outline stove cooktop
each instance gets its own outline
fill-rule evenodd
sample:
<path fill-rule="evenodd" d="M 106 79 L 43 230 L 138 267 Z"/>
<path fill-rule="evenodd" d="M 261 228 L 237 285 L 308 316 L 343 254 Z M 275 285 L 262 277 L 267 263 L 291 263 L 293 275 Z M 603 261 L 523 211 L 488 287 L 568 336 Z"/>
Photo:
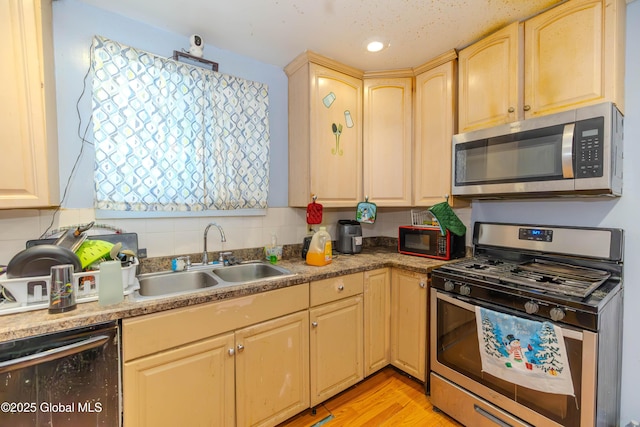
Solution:
<path fill-rule="evenodd" d="M 560 296 L 578 297 L 584 299 L 597 289 L 612 275 L 608 272 L 596 269 L 572 265 L 540 259 L 533 259 L 529 261 L 518 262 L 491 258 L 476 257 L 445 265 L 442 269 L 477 278 L 493 283 L 499 283 L 521 289 Z"/>
<path fill-rule="evenodd" d="M 617 294 L 622 291 L 622 282 L 620 277 L 598 269 L 578 270 L 590 277 L 588 281 L 578 281 L 571 277 L 527 271 L 531 261 L 521 262 L 493 260 L 488 266 L 485 259 L 472 258 L 444 265 L 433 271 L 431 285 L 432 289 L 449 293 L 452 297 L 499 311 L 505 309 L 528 316 L 535 320 L 548 320 L 573 326 L 582 329 L 598 331 L 601 313 L 609 302 L 615 299 Z M 553 263 L 552 268 L 558 266 Z M 590 280 L 597 275 L 595 280 Z"/>

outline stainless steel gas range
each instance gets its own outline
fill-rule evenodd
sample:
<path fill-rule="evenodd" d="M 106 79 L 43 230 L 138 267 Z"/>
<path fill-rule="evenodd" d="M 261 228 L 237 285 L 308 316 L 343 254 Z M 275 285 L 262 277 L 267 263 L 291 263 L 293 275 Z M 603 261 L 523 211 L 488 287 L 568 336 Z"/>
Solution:
<path fill-rule="evenodd" d="M 623 231 L 619 229 L 488 223 L 474 224 L 474 257 L 447 264 L 433 271 L 431 295 L 430 352 L 430 391 L 433 405 L 466 425 L 536 426 L 613 426 L 619 423 L 622 328 L 622 309 Z"/>

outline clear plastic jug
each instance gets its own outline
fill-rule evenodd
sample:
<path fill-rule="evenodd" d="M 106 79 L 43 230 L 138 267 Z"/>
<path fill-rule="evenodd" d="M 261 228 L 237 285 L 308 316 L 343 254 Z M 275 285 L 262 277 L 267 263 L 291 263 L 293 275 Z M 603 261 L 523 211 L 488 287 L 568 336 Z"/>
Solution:
<path fill-rule="evenodd" d="M 318 231 L 313 236 L 306 257 L 306 263 L 315 266 L 323 266 L 332 262 L 332 240 L 330 234 L 326 231 L 326 227 L 320 227 Z"/>

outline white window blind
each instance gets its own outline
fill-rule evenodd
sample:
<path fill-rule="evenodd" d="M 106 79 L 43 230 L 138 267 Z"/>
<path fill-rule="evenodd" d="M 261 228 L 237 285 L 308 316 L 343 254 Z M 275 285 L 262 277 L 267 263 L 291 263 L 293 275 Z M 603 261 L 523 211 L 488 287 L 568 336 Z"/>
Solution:
<path fill-rule="evenodd" d="M 93 124 L 95 152 L 95 208 L 102 210 L 153 212 L 199 211 L 266 208 L 269 179 L 269 146 L 268 87 L 264 84 L 227 75 L 154 55 L 96 35 L 92 47 L 93 95 Z"/>

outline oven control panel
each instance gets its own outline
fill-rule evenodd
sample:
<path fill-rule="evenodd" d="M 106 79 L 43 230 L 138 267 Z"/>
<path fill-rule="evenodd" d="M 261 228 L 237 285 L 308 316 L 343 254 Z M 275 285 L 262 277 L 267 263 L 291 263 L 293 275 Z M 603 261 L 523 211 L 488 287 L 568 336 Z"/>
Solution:
<path fill-rule="evenodd" d="M 443 291 L 452 295 L 456 298 L 461 298 L 465 301 L 478 304 L 482 302 L 491 304 L 495 307 L 504 307 L 507 311 L 525 313 L 529 316 L 533 316 L 540 321 L 548 320 L 597 331 L 597 316 L 591 315 L 571 307 L 529 296 L 520 295 L 517 293 L 497 292 L 489 287 L 477 283 L 473 280 L 458 280 L 436 274 L 432 279 L 431 288 L 437 291 Z"/>
<path fill-rule="evenodd" d="M 549 229 L 535 228 L 519 228 L 519 239 L 522 240 L 538 241 L 549 242 L 553 242 L 553 230 Z"/>
<path fill-rule="evenodd" d="M 575 132 L 575 168 L 576 178 L 603 177 L 603 150 L 604 117 L 598 117 L 596 118 L 577 122 Z"/>

